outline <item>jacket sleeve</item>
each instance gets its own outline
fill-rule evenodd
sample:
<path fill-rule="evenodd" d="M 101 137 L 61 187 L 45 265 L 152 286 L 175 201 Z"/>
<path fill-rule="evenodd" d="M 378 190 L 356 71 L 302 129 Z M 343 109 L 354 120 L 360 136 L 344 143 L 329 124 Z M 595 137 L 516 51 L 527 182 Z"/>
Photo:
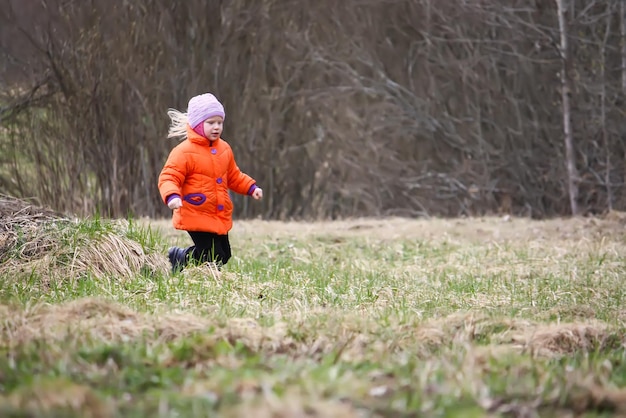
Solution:
<path fill-rule="evenodd" d="M 185 180 L 187 173 L 187 168 L 183 153 L 178 148 L 174 148 L 171 152 L 158 178 L 158 186 L 162 201 L 166 204 L 168 196 L 175 194 L 182 196 L 182 186 Z"/>
<path fill-rule="evenodd" d="M 230 153 L 231 157 L 230 158 L 228 170 L 228 182 L 229 188 L 237 193 L 242 194 L 247 194 L 251 186 L 256 183 L 254 179 L 248 175 L 242 172 L 237 165 L 233 154 L 231 149 Z"/>

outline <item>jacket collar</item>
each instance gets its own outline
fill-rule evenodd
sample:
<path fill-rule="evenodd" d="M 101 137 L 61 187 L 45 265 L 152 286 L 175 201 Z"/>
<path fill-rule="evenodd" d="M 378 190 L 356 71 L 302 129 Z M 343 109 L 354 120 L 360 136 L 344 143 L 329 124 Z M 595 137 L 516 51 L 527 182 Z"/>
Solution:
<path fill-rule="evenodd" d="M 190 125 L 187 125 L 187 137 L 190 142 L 200 145 L 211 146 L 216 146 L 217 144 L 220 140 L 220 137 L 216 140 L 212 141 L 209 140 L 205 137 L 200 135 L 193 130 Z"/>

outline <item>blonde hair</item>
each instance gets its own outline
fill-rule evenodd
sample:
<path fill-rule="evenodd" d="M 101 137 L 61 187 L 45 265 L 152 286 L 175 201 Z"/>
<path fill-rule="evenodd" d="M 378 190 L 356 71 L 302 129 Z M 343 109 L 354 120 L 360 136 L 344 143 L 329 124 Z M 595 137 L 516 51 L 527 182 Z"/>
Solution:
<path fill-rule="evenodd" d="M 179 138 L 180 141 L 187 139 L 187 126 L 189 122 L 187 113 L 182 112 L 178 110 L 170 108 L 167 113 L 171 120 L 171 122 L 168 133 L 168 138 Z"/>

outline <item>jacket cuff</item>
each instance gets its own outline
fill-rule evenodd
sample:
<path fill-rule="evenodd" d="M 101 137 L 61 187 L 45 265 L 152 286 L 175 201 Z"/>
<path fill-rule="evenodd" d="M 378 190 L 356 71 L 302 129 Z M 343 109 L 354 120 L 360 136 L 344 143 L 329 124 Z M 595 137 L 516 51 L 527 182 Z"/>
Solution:
<path fill-rule="evenodd" d="M 253 184 L 249 189 L 247 193 L 247 195 L 252 195 L 253 191 L 257 189 L 257 185 L 255 184 Z"/>
<path fill-rule="evenodd" d="M 168 204 L 172 199 L 176 198 L 180 198 L 180 195 L 175 193 L 174 194 L 170 194 L 166 199 L 166 204 Z"/>

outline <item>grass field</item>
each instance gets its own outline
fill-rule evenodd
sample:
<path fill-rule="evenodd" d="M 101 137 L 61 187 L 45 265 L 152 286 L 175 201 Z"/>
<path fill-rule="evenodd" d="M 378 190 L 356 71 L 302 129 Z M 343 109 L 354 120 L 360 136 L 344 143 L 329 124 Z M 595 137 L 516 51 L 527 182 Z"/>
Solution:
<path fill-rule="evenodd" d="M 564 219 L 545 221 L 497 218 L 441 220 L 378 219 L 312 223 L 237 221 L 231 235 L 234 256 L 218 280 L 200 266 L 173 276 L 168 273 L 167 246 L 191 244 L 188 237 L 165 221 L 110 222 L 102 220 L 41 223 L 35 229 L 24 223 L 0 233 L 0 317 L 2 321 L 0 336 L 0 417 L 190 417 L 201 416 L 250 417 L 444 417 L 620 416 L 626 412 L 626 363 L 624 354 L 626 222 L 618 215 L 599 219 Z"/>

